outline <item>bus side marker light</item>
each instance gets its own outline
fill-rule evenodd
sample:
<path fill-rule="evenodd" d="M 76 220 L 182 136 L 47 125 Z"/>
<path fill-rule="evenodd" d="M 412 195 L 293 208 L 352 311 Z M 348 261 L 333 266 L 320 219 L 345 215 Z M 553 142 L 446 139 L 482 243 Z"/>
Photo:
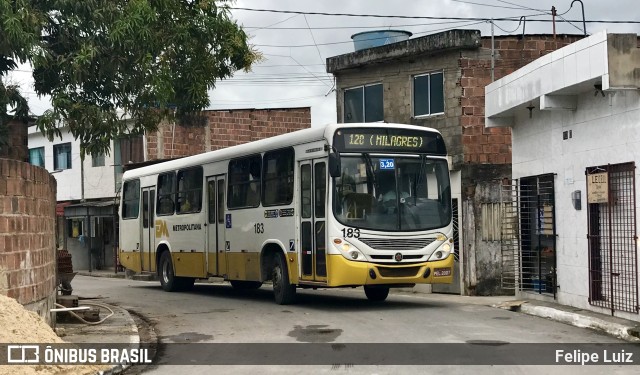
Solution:
<path fill-rule="evenodd" d="M 377 276 L 374 270 L 373 269 L 369 269 L 369 275 L 371 279 L 376 279 Z"/>

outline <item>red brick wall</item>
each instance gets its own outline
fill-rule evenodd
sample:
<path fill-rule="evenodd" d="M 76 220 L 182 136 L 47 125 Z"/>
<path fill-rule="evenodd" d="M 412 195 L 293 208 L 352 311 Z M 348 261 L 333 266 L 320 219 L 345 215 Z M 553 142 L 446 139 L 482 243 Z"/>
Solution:
<path fill-rule="evenodd" d="M 16 299 L 20 304 L 27 305 L 55 295 L 56 281 L 55 231 L 56 181 L 45 169 L 22 162 L 8 159 L 0 159 L 0 293 Z M 45 310 L 45 318 L 49 315 Z"/>
<path fill-rule="evenodd" d="M 6 125 L 8 132 L 8 144 L 0 147 L 0 158 L 5 158 L 28 162 L 28 147 L 27 142 L 28 128 L 28 124 L 21 121 L 11 120 Z"/>
<path fill-rule="evenodd" d="M 206 121 L 200 125 L 185 125 L 177 124 L 174 131 L 172 123 L 162 123 L 157 131 L 147 135 L 147 159 L 151 160 L 187 156 L 241 144 L 310 127 L 311 123 L 311 117 L 310 108 L 266 109 L 216 110 L 203 111 Z"/>
<path fill-rule="evenodd" d="M 484 89 L 491 81 L 491 37 L 482 37 L 482 47 L 476 51 L 463 51 L 460 60 L 461 75 L 460 84 L 463 90 L 461 99 L 462 113 L 461 120 L 464 163 L 495 164 L 511 164 L 511 135 L 510 128 L 497 128 L 485 129 L 484 124 Z M 495 62 L 494 75 L 496 80 L 515 71 L 521 67 L 546 54 L 581 39 L 583 36 L 572 36 L 560 35 L 555 38 L 548 35 L 531 35 L 521 39 L 514 36 L 500 36 L 495 38 Z"/>

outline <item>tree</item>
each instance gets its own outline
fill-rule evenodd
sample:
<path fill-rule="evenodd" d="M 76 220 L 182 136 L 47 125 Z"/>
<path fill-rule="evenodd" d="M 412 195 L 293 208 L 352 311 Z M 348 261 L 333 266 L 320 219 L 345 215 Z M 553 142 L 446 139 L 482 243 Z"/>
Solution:
<path fill-rule="evenodd" d="M 33 55 L 35 46 L 38 44 L 42 19 L 37 12 L 32 12 L 23 6 L 22 2 L 16 1 L 0 0 L 0 131 L 0 147 L 6 144 L 7 132 L 5 124 L 9 119 L 14 118 L 21 120 L 26 120 L 29 114 L 28 101 L 20 94 L 19 85 L 8 83 L 6 79 L 7 73 L 17 68 L 17 63 L 24 63 Z"/>
<path fill-rule="evenodd" d="M 64 122 L 76 139 L 81 140 L 82 154 L 108 152 L 110 140 L 130 132 L 134 134 L 155 130 L 161 119 L 173 113 L 179 115 L 197 112 L 209 105 L 208 90 L 214 88 L 217 80 L 231 77 L 237 70 L 247 70 L 260 56 L 248 43 L 247 35 L 230 16 L 226 0 L 0 0 L 1 21 L 18 17 L 4 14 L 5 9 L 19 7 L 14 13 L 34 22 L 18 24 L 14 21 L 0 25 L 0 35 L 19 32 L 39 36 L 34 40 L 26 39 L 26 46 L 0 46 L 0 59 L 5 58 L 31 61 L 34 68 L 35 92 L 40 95 L 50 95 L 53 108 L 45 112 L 37 121 L 39 128 L 52 140 L 59 133 L 58 124 Z"/>

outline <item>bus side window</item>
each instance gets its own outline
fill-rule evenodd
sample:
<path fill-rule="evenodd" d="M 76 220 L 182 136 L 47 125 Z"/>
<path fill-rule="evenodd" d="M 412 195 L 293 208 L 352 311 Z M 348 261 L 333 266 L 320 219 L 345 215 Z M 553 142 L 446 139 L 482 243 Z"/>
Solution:
<path fill-rule="evenodd" d="M 227 200 L 228 208 L 232 209 L 237 208 L 246 208 L 257 207 L 260 205 L 261 175 L 261 164 L 262 160 L 261 155 L 255 155 L 243 158 L 231 160 L 229 163 L 228 175 L 229 175 Z"/>
<path fill-rule="evenodd" d="M 263 160 L 263 191 L 262 204 L 265 206 L 284 205 L 291 204 L 293 197 L 294 177 L 294 150 L 290 148 L 265 153 Z"/>
<path fill-rule="evenodd" d="M 157 190 L 157 206 L 156 204 L 157 215 L 172 215 L 175 210 L 175 173 L 172 172 L 160 174 L 158 177 Z"/>
<path fill-rule="evenodd" d="M 140 181 L 136 179 L 137 180 L 125 181 L 123 191 L 122 218 L 125 219 L 131 219 L 138 218 L 140 201 Z"/>
<path fill-rule="evenodd" d="M 200 212 L 202 204 L 202 196 L 203 174 L 202 166 L 178 171 L 177 178 L 178 182 L 177 197 L 177 213 L 179 214 Z"/>

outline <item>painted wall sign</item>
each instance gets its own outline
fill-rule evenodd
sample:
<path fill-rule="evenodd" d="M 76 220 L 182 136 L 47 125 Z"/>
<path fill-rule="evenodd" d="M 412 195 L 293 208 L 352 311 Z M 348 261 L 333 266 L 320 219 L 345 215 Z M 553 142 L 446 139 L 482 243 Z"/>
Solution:
<path fill-rule="evenodd" d="M 587 181 L 588 203 L 608 203 L 608 172 L 601 172 L 603 173 L 587 174 Z"/>

